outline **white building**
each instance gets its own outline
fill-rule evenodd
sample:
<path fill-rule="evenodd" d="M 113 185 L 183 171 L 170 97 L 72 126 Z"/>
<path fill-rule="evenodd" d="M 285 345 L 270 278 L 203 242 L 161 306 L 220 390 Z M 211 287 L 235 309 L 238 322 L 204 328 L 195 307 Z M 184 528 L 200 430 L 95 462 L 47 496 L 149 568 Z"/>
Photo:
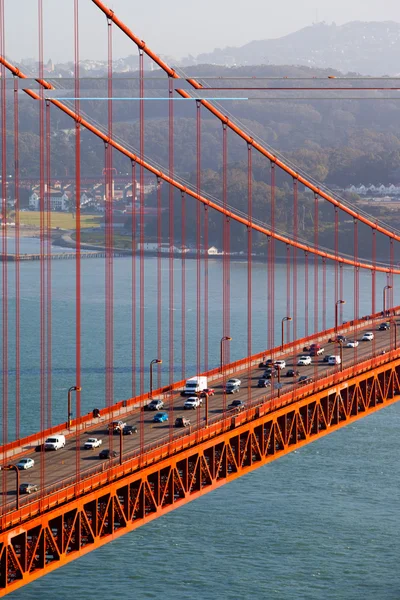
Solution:
<path fill-rule="evenodd" d="M 64 191 L 63 193 L 59 190 L 51 190 L 50 193 L 50 207 L 49 207 L 51 211 L 68 211 L 69 207 L 69 199 L 68 195 Z M 40 209 L 40 197 L 37 192 L 33 192 L 29 198 L 29 209 L 39 211 Z M 45 194 L 44 205 L 45 210 L 47 210 L 47 199 L 49 197 Z"/>

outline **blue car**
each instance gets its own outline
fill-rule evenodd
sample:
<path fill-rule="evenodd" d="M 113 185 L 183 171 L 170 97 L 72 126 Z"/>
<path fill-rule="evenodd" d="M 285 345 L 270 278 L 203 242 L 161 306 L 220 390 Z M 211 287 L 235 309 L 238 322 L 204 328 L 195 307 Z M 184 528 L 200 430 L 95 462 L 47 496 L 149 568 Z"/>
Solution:
<path fill-rule="evenodd" d="M 153 421 L 154 422 L 161 423 L 167 421 L 168 421 L 168 414 L 165 412 L 159 412 L 154 416 Z"/>

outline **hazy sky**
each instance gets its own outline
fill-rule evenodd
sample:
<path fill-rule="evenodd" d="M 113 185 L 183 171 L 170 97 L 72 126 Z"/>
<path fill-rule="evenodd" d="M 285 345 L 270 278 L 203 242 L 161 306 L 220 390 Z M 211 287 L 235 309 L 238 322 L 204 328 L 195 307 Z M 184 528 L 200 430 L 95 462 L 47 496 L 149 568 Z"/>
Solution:
<path fill-rule="evenodd" d="M 158 53 L 179 57 L 211 51 L 216 47 L 239 46 L 252 40 L 279 37 L 311 24 L 316 20 L 339 24 L 354 20 L 391 20 L 400 22 L 400 0 L 287 0 L 281 3 L 274 0 L 201 0 L 106 0 L 106 4 L 142 39 Z M 38 0 L 5 0 L 6 14 L 6 54 L 13 60 L 38 56 L 37 33 L 37 10 Z M 43 0 L 45 11 L 45 57 L 57 62 L 71 60 L 73 56 L 73 10 L 74 0 Z M 106 19 L 91 0 L 79 0 L 80 10 L 80 58 L 105 59 L 107 47 L 107 34 Z M 114 31 L 114 58 L 136 53 L 136 48 L 120 32 Z"/>

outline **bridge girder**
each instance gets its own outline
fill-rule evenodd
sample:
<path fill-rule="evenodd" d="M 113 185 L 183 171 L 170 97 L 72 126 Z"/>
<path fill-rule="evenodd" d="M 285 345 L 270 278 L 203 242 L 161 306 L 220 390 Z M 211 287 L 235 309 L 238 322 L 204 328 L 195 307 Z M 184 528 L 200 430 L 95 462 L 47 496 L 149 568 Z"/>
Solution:
<path fill-rule="evenodd" d="M 397 401 L 400 397 L 400 358 L 363 372 L 343 382 L 271 411 L 267 403 L 228 419 L 227 430 L 196 445 L 173 453 L 167 457 L 160 455 L 159 459 L 129 474 L 61 504 L 32 519 L 10 527 L 0 534 L 0 594 L 4 595 L 36 579 L 146 523 L 214 489 L 344 426 Z"/>

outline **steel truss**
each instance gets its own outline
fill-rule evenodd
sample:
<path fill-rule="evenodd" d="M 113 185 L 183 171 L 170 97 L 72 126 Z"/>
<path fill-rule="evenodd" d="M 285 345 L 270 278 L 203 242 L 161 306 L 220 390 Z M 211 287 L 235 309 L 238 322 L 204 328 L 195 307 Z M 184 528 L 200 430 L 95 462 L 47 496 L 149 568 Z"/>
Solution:
<path fill-rule="evenodd" d="M 231 418 L 227 431 L 136 471 L 121 479 L 110 482 L 100 488 L 50 510 L 26 523 L 11 527 L 0 534 L 0 595 L 4 595 L 136 528 L 224 484 L 350 423 L 397 401 L 400 397 L 400 359 L 396 359 L 329 388 L 282 407 L 272 412 L 266 403 L 253 410 L 253 419 L 246 422 L 246 413 Z"/>

